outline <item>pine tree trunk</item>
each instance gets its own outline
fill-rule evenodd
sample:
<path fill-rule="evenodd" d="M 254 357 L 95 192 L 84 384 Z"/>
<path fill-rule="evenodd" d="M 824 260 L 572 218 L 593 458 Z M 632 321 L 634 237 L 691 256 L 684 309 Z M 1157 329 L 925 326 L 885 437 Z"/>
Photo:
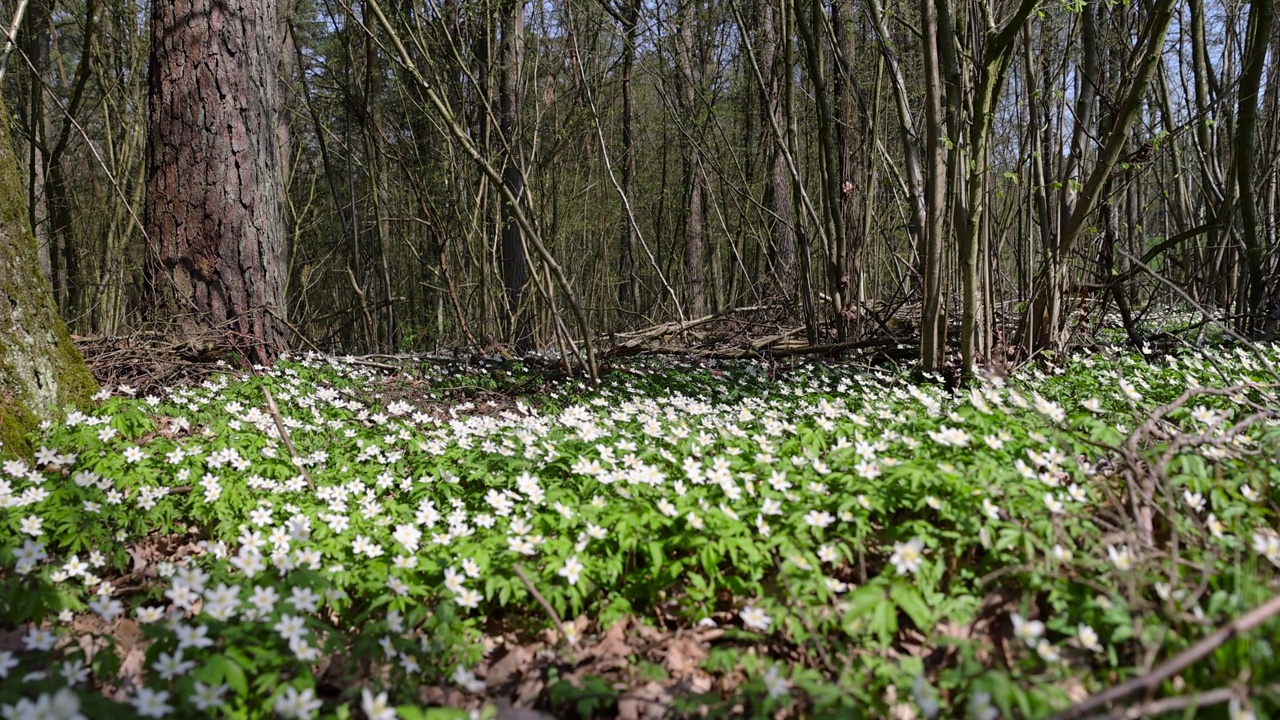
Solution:
<path fill-rule="evenodd" d="M 34 236 L 31 230 L 24 201 L 25 193 L 17 172 L 18 163 L 6 129 L 0 128 L 0 444 L 0 456 L 22 456 L 30 453 L 27 435 L 41 420 L 51 419 L 62 407 L 87 401 L 96 386 L 56 310 L 47 278 L 41 273 Z M 0 102 L 0 117 L 8 117 L 7 110 Z"/>
<path fill-rule="evenodd" d="M 257 363 L 271 360 L 285 347 L 284 239 L 277 139 L 277 71 L 279 47 L 276 0 L 180 0 L 153 3 L 150 72 L 148 160 L 146 213 L 149 242 L 148 270 L 158 314 L 176 317 L 187 334 L 214 331 Z"/>

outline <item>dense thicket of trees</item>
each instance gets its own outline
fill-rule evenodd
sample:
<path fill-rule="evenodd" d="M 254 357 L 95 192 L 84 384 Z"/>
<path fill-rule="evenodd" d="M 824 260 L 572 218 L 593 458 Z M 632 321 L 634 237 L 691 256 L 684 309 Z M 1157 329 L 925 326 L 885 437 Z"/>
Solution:
<path fill-rule="evenodd" d="M 1144 321 L 1175 306 L 1207 312 L 1243 336 L 1274 337 L 1280 328 L 1280 41 L 1272 0 L 1157 0 L 1129 3 L 1016 0 L 551 0 L 295 0 L 257 21 L 265 36 L 243 48 L 279 74 L 273 141 L 252 152 L 256 172 L 277 171 L 281 252 L 273 262 L 284 293 L 256 299 L 293 345 L 338 349 L 402 349 L 473 343 L 581 348 L 585 337 L 748 306 L 773 306 L 815 345 L 885 335 L 918 336 L 926 367 L 959 350 L 967 366 L 1020 346 L 1034 351 L 1069 341 L 1116 313 L 1141 343 Z M 30 216 L 58 307 L 77 334 L 121 334 L 152 318 L 157 276 L 143 260 L 171 241 L 156 214 L 208 180 L 158 150 L 156 87 L 165 74 L 150 24 L 168 18 L 137 0 L 30 0 L 17 28 L 3 83 L 13 111 Z M 271 3 L 191 3 L 246 13 Z M 179 172 L 166 185 L 154 173 Z"/>

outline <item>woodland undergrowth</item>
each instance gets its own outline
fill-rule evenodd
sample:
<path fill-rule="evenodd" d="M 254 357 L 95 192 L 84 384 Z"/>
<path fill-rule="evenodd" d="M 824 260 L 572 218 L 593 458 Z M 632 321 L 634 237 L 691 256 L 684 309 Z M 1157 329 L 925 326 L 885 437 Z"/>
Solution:
<path fill-rule="evenodd" d="M 0 469 L 0 715 L 7 718 L 144 717 L 324 718 L 861 717 L 1119 717 L 1191 712 L 1261 718 L 1279 710 L 1280 462 L 1279 346 L 1154 352 L 1100 347 L 950 388 L 939 379 L 861 359 L 776 361 L 638 357 L 612 362 L 598 387 L 560 373 L 551 362 L 292 356 L 268 368 L 222 368 L 201 382 L 146 390 L 115 385 L 31 438 L 35 458 L 8 458 Z"/>

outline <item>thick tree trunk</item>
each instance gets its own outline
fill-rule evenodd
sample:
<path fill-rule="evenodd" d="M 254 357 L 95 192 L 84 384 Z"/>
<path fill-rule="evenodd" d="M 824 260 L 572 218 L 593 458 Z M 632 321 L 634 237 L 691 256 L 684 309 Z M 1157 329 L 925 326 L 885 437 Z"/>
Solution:
<path fill-rule="evenodd" d="M 360 116 L 369 184 L 368 194 L 372 203 L 373 228 L 375 232 L 381 270 L 382 306 L 379 322 L 384 325 L 380 334 L 385 340 L 385 347 L 393 351 L 400 350 L 400 331 L 395 309 L 391 263 L 391 233 L 388 218 L 390 199 L 388 184 L 388 159 L 382 133 L 382 114 L 377 100 L 382 94 L 381 86 L 383 75 L 376 39 L 371 31 L 365 34 L 365 52 L 362 90 L 367 105 Z M 366 8 L 364 21 L 371 29 L 373 22 Z"/>
<path fill-rule="evenodd" d="M 952 201 L 959 240 L 962 313 L 960 343 L 963 373 L 967 376 L 972 373 L 979 354 L 989 347 L 990 326 L 979 322 L 979 309 L 987 305 L 981 295 L 980 271 L 988 259 L 981 253 L 984 210 L 988 202 L 986 191 L 989 172 L 987 160 L 995 114 L 1016 39 L 1035 7 L 1035 0 L 1022 0 L 1017 10 L 1004 27 L 997 32 L 989 30 L 983 55 L 970 61 L 969 73 L 976 76 L 967 122 L 969 162 L 960 164 L 957 172 L 966 173 L 963 192 L 957 192 Z"/>
<path fill-rule="evenodd" d="M 24 190 L 16 172 L 18 165 L 7 131 L 0 128 L 0 456 L 21 456 L 29 454 L 28 434 L 41 420 L 50 419 L 64 406 L 88 401 L 95 385 L 56 310 L 48 281 L 41 272 L 36 247 L 24 203 Z M 7 111 L 0 102 L 0 117 L 7 117 Z"/>
<path fill-rule="evenodd" d="M 284 304 L 285 265 L 277 125 L 278 24 L 275 0 L 179 0 L 153 3 L 150 72 L 146 220 L 149 243 L 148 269 L 157 312 L 173 314 L 187 333 L 215 331 L 255 362 L 271 361 L 285 346 Z"/>
<path fill-rule="evenodd" d="M 1269 66 L 1267 70 L 1267 84 L 1263 100 L 1267 121 L 1260 135 L 1265 138 L 1259 157 L 1270 158 L 1270 172 L 1266 172 L 1262 191 L 1265 235 L 1264 242 L 1271 252 L 1280 251 L 1280 173 L 1275 172 L 1276 163 L 1280 163 L 1280 29 L 1272 18 L 1273 25 Z M 1263 335 L 1273 339 L 1280 335 L 1280 263 L 1274 264 L 1268 282 L 1270 288 L 1268 310 Z"/>
<path fill-rule="evenodd" d="M 853 324 L 855 318 L 861 318 L 864 296 L 862 259 L 864 215 L 867 211 L 867 187 L 863 172 L 863 155 L 867 147 L 867 128 L 873 127 L 865 111 L 865 103 L 853 72 L 854 63 L 857 56 L 854 33 L 855 6 L 852 0 L 840 0 L 831 4 L 830 12 L 831 24 L 835 37 L 833 45 L 833 92 L 835 97 L 836 135 L 840 166 L 840 211 L 843 235 L 836 240 L 837 256 L 834 262 L 838 271 L 837 284 L 843 299 L 837 323 L 848 334 L 860 331 Z"/>

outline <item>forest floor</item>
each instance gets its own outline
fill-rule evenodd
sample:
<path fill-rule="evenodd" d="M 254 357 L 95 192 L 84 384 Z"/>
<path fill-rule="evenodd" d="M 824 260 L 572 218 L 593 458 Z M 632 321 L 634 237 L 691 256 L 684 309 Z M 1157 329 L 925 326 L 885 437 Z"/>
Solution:
<path fill-rule="evenodd" d="M 35 459 L 0 465 L 0 715 L 7 717 L 559 718 L 768 717 L 1136 717 L 1208 707 L 1231 720 L 1280 712 L 1280 533 L 1280 403 L 1276 399 L 1280 346 L 1145 353 L 1100 347 L 949 390 L 937 379 L 864 359 L 770 362 L 643 356 L 611 361 L 597 387 L 563 375 L 551 362 L 296 356 L 255 372 L 219 366 L 209 377 L 167 387 L 103 389 L 91 407 L 40 431 Z"/>

